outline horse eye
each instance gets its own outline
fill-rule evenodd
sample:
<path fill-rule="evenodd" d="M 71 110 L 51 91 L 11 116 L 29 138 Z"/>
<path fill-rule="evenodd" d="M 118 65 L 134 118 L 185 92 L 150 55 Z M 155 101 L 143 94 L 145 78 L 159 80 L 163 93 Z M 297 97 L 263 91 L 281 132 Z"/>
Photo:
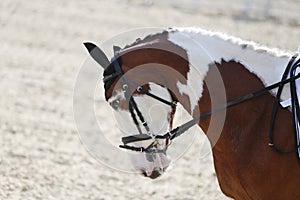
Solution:
<path fill-rule="evenodd" d="M 120 104 L 120 100 L 118 99 L 113 101 L 112 101 L 111 105 L 114 109 L 118 109 Z"/>

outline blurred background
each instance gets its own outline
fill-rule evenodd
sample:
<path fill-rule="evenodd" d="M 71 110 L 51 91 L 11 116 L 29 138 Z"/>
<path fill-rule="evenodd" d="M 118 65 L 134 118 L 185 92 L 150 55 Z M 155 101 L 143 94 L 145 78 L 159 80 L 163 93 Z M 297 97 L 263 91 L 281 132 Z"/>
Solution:
<path fill-rule="evenodd" d="M 73 88 L 78 71 L 88 56 L 82 42 L 91 41 L 99 44 L 115 35 L 128 30 L 145 27 L 154 27 L 193 26 L 226 33 L 248 40 L 252 40 L 264 45 L 294 52 L 300 44 L 300 0 L 181 0 L 112 0 L 108 1 L 94 0 L 86 1 L 64 0 L 33 0 L 29 1 L 1 0 L 0 5 L 0 155 L 0 199 L 155 199 L 227 199 L 220 191 L 214 171 L 211 154 L 200 154 L 203 147 L 203 136 L 196 136 L 194 143 L 185 155 L 177 161 L 170 172 L 157 180 L 149 180 L 140 176 L 117 171 L 98 163 L 83 147 L 79 138 L 73 118 L 72 104 Z M 206 147 L 209 151 L 209 144 L 205 143 Z"/>

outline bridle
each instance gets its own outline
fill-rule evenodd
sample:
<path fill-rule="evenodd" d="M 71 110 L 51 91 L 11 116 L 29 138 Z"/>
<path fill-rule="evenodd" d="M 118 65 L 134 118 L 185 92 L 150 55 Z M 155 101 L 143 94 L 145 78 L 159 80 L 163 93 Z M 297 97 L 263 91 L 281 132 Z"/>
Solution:
<path fill-rule="evenodd" d="M 115 72 L 111 74 L 104 77 L 103 79 L 104 83 L 112 79 L 119 77 L 121 87 L 125 97 L 131 117 L 139 133 L 138 135 L 127 136 L 122 138 L 123 145 L 119 145 L 120 148 L 136 151 L 152 153 L 155 152 L 165 152 L 167 148 L 161 149 L 157 148 L 159 144 L 159 139 L 166 139 L 166 143 L 168 144 L 171 138 L 165 135 L 161 136 L 162 135 L 156 135 L 151 131 L 145 118 L 139 108 L 132 95 L 133 94 L 130 90 L 130 87 L 132 87 L 138 92 L 146 95 L 158 101 L 171 107 L 172 110 L 175 110 L 177 105 L 177 101 L 169 101 L 162 98 L 150 92 L 129 79 L 124 73 L 118 61 L 118 57 L 120 56 L 120 49 L 114 45 L 114 56 L 111 61 L 111 64 L 114 68 Z M 149 140 L 153 138 L 153 142 L 147 147 L 136 147 L 127 145 L 127 144 L 146 140 Z M 146 131 L 146 135 L 142 130 L 139 124 L 141 123 Z"/>
<path fill-rule="evenodd" d="M 120 55 L 120 48 L 114 47 L 115 54 L 110 63 L 115 68 L 115 72 L 104 77 L 103 82 L 119 77 L 123 92 L 124 92 L 126 100 L 129 106 L 129 110 L 132 118 L 140 134 L 122 137 L 123 144 L 118 146 L 121 148 L 141 152 L 163 152 L 167 149 L 157 149 L 156 146 L 159 139 L 163 139 L 172 140 L 176 138 L 198 123 L 202 119 L 207 117 L 217 112 L 244 102 L 264 94 L 278 87 L 273 107 L 269 129 L 269 147 L 280 153 L 288 153 L 296 151 L 294 149 L 289 151 L 282 150 L 274 144 L 273 137 L 274 125 L 280 101 L 281 94 L 286 83 L 290 83 L 291 100 L 291 104 L 293 116 L 294 131 L 296 140 L 295 146 L 297 151 L 298 159 L 300 163 L 300 126 L 299 122 L 300 116 L 300 109 L 297 92 L 296 80 L 300 77 L 300 73 L 296 70 L 300 68 L 300 58 L 298 57 L 298 53 L 291 58 L 283 74 L 281 81 L 263 88 L 259 90 L 235 99 L 217 107 L 207 112 L 203 113 L 189 121 L 169 131 L 162 135 L 156 135 L 151 132 L 148 125 L 139 109 L 130 92 L 129 85 L 139 92 L 139 93 L 147 95 L 162 103 L 166 104 L 176 109 L 177 101 L 173 101 L 171 102 L 151 93 L 129 79 L 126 76 L 123 72 L 117 59 Z M 128 145 L 128 144 L 141 141 L 150 140 L 155 140 L 147 147 L 137 147 Z M 136 116 L 136 114 L 147 132 L 147 134 L 142 133 Z M 90 52 L 91 56 L 100 64 L 99 59 L 96 54 L 94 55 Z M 99 49 L 97 49 L 99 53 L 105 54 Z M 92 50 L 99 47 L 94 46 Z"/>

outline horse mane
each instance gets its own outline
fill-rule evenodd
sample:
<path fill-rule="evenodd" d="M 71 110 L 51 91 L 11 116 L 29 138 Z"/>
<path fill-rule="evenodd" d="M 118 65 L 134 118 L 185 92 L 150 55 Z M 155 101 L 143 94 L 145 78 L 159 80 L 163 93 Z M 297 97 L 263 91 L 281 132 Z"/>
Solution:
<path fill-rule="evenodd" d="M 172 28 L 171 31 L 177 31 L 189 33 L 193 33 L 197 34 L 206 35 L 211 37 L 215 37 L 224 41 L 226 41 L 239 46 L 244 49 L 249 49 L 259 53 L 263 53 L 278 57 L 290 57 L 292 53 L 290 52 L 284 51 L 277 48 L 271 48 L 257 43 L 253 41 L 245 40 L 241 39 L 241 38 L 229 35 L 226 33 L 218 32 L 195 27 L 184 27 L 182 28 Z"/>
<path fill-rule="evenodd" d="M 137 38 L 134 42 L 127 45 L 121 49 L 121 53 L 131 48 L 137 47 L 139 46 L 150 45 L 155 42 L 164 41 L 164 39 L 168 39 L 168 34 L 172 32 L 181 32 L 189 34 L 197 34 L 212 37 L 218 38 L 219 39 L 241 47 L 243 49 L 249 49 L 259 53 L 267 54 L 272 56 L 279 57 L 291 57 L 292 53 L 290 52 L 284 51 L 277 48 L 270 48 L 266 46 L 257 43 L 253 41 L 244 40 L 238 37 L 232 36 L 225 33 L 217 32 L 194 27 L 184 27 L 182 28 L 171 28 L 165 29 L 160 32 L 148 35 L 143 38 Z M 108 75 L 116 72 L 112 65 L 109 65 L 104 71 L 104 75 Z M 105 85 L 105 87 L 109 87 L 114 80 L 109 80 Z M 120 58 L 117 61 L 122 62 Z"/>
<path fill-rule="evenodd" d="M 287 51 L 281 50 L 277 48 L 271 48 L 264 45 L 259 44 L 253 41 L 245 40 L 241 39 L 241 38 L 229 35 L 226 33 L 207 30 L 201 28 L 195 27 L 187 27 L 179 28 L 173 27 L 175 28 L 170 28 L 162 30 L 162 32 L 160 32 L 148 35 L 145 37 L 141 39 L 142 38 L 138 38 L 132 43 L 127 45 L 122 49 L 125 49 L 138 45 L 150 42 L 157 39 L 162 38 L 160 37 L 165 36 L 170 32 L 176 32 L 176 31 L 188 33 L 192 33 L 210 36 L 211 37 L 215 37 L 224 41 L 226 41 L 239 46 L 244 49 L 249 49 L 259 53 L 263 53 L 278 57 L 290 57 L 292 53 Z"/>

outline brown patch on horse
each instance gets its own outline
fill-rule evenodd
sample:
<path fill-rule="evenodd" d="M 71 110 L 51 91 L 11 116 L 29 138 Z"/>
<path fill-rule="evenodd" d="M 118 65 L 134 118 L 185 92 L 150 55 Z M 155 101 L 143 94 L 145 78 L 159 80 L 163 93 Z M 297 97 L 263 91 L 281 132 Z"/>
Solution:
<path fill-rule="evenodd" d="M 214 143 L 213 150 L 214 162 L 217 175 L 222 191 L 227 195 L 236 199 L 300 199 L 299 184 L 300 186 L 300 171 L 295 153 L 285 154 L 281 154 L 268 147 L 269 139 L 269 127 L 274 98 L 269 92 L 263 95 L 236 105 L 227 109 L 224 127 L 218 141 L 213 141 L 219 136 L 213 135 L 208 135 L 208 138 Z M 247 94 L 256 91 L 265 87 L 260 79 L 255 75 L 251 73 L 240 63 L 233 60 L 229 61 L 222 60 L 222 63 L 215 63 L 224 81 L 227 98 L 227 102 Z M 295 148 L 295 144 L 293 132 L 292 115 L 288 109 L 283 109 L 280 105 L 274 127 L 274 143 L 281 148 L 286 150 Z M 203 95 L 199 102 L 199 106 L 201 113 L 211 109 L 211 105 L 209 92 L 204 82 L 204 88 Z M 206 132 L 210 124 L 210 117 L 199 122 L 200 127 Z M 212 78 L 209 70 L 205 79 Z M 282 190 L 282 188 L 289 188 L 289 190 Z"/>

